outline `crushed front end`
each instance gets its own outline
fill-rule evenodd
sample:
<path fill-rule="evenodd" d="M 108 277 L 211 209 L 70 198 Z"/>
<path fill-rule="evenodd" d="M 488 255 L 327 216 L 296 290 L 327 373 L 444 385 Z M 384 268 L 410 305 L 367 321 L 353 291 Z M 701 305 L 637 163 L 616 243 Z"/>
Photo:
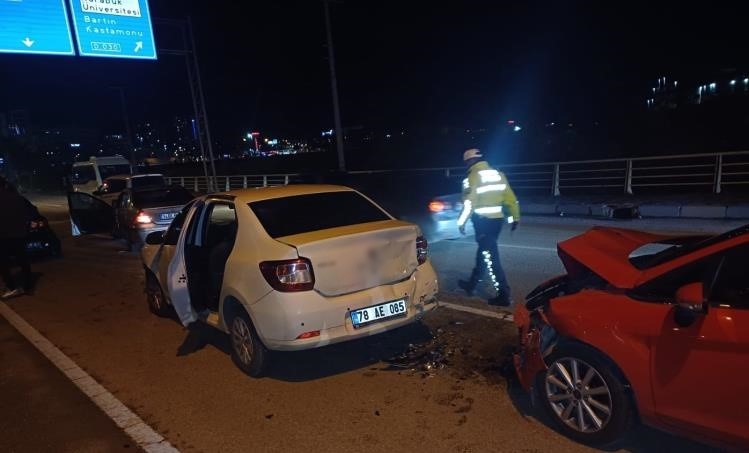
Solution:
<path fill-rule="evenodd" d="M 522 386 L 527 391 L 531 391 L 537 373 L 547 370 L 547 366 L 544 360 L 552 351 L 557 341 L 557 333 L 550 324 L 544 313 L 551 299 L 565 295 L 568 291 L 569 278 L 565 275 L 546 282 L 530 293 L 526 298 L 526 303 L 518 305 L 515 311 L 514 320 L 518 328 L 518 346 L 513 358 L 513 362 L 517 375 Z"/>

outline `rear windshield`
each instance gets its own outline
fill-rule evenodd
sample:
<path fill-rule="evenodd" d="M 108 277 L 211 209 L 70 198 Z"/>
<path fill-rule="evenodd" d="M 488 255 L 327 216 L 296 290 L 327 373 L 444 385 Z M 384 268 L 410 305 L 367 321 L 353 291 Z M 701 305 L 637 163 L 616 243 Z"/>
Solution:
<path fill-rule="evenodd" d="M 275 238 L 338 227 L 391 219 L 387 214 L 358 193 L 350 191 L 302 195 L 266 200 L 250 203 L 249 205 L 269 235 Z"/>
<path fill-rule="evenodd" d="M 100 177 L 103 179 L 116 175 L 131 174 L 131 167 L 127 164 L 105 165 L 97 164 L 99 169 Z"/>
<path fill-rule="evenodd" d="M 157 190 L 149 190 L 133 192 L 133 204 L 139 208 L 149 208 L 173 206 L 177 206 L 186 204 L 193 199 L 193 195 L 183 187 L 176 186 Z"/>
<path fill-rule="evenodd" d="M 133 189 L 138 189 L 148 187 L 160 187 L 165 185 L 164 176 L 139 176 L 131 178 L 131 184 Z"/>

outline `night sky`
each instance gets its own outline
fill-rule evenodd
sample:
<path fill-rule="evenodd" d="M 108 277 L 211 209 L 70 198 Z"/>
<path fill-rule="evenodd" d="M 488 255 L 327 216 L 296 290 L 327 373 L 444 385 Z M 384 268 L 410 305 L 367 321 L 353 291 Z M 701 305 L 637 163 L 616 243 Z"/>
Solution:
<path fill-rule="evenodd" d="M 391 129 L 458 127 L 484 127 L 511 119 L 528 122 L 605 120 L 643 109 L 647 91 L 656 77 L 710 77 L 724 68 L 743 67 L 747 53 L 744 18 L 738 6 L 715 7 L 711 2 L 698 9 L 684 3 L 669 5 L 627 2 L 447 2 L 442 6 L 423 2 L 347 1 L 332 5 L 333 28 L 344 126 Z M 152 0 L 152 12 L 155 17 L 193 17 L 213 135 L 219 141 L 233 143 L 250 127 L 277 136 L 309 135 L 333 127 L 322 3 L 314 0 L 253 2 Z M 179 57 L 163 56 L 156 62 L 117 61 L 75 57 L 37 57 L 0 55 L 0 111 L 28 107 L 36 124 L 44 126 L 90 126 L 106 132 L 120 130 L 119 103 L 111 86 L 126 85 L 133 123 L 148 120 L 165 123 L 176 114 L 189 115 L 191 107 L 183 62 Z M 169 31 L 157 26 L 157 44 L 169 45 Z"/>

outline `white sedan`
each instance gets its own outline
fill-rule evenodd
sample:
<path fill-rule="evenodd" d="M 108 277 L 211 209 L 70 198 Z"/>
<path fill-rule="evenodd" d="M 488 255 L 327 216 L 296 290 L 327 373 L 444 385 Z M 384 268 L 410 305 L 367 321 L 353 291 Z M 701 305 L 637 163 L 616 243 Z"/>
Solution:
<path fill-rule="evenodd" d="M 428 258 L 427 243 L 416 225 L 395 219 L 368 198 L 350 188 L 325 185 L 292 185 L 270 188 L 241 190 L 198 197 L 179 213 L 167 231 L 150 234 L 141 253 L 146 274 L 147 291 L 150 308 L 155 314 L 166 315 L 173 307 L 184 326 L 201 321 L 231 335 L 233 361 L 245 372 L 254 377 L 262 374 L 269 350 L 303 350 L 382 333 L 411 323 L 436 306 L 437 276 Z"/>

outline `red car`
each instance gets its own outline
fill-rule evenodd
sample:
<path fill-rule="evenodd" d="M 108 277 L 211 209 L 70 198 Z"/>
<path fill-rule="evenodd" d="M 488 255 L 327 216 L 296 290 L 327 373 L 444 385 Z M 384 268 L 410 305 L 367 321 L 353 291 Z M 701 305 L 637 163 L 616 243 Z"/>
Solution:
<path fill-rule="evenodd" d="M 717 236 L 672 237 L 616 228 L 597 228 L 558 244 L 558 253 L 568 273 L 544 283 L 529 294 L 524 305 L 517 307 L 515 321 L 519 327 L 519 347 L 513 361 L 522 386 L 534 394 L 561 432 L 578 441 L 592 445 L 610 443 L 620 438 L 635 421 L 724 447 L 749 450 L 749 225 Z"/>

